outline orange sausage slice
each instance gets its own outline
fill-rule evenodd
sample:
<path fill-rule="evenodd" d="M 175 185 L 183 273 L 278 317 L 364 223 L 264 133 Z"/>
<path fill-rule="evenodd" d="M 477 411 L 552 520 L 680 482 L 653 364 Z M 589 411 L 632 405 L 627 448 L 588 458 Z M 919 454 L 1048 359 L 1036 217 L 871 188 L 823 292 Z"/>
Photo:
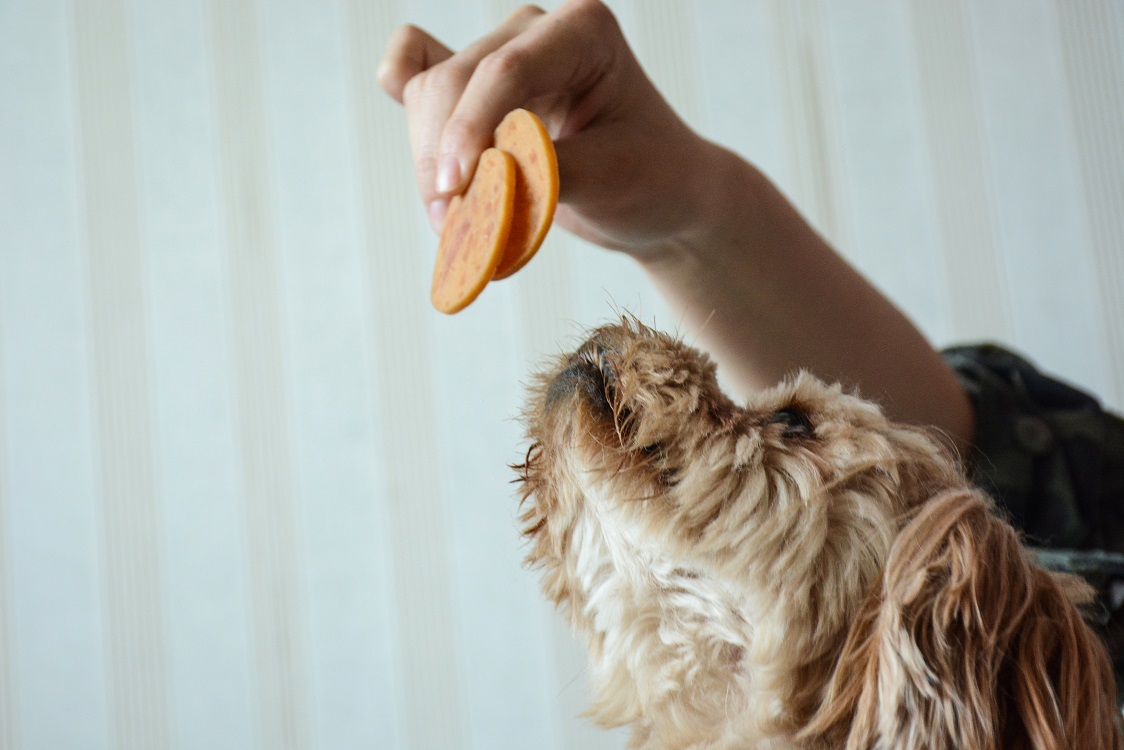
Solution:
<path fill-rule="evenodd" d="M 514 212 L 506 249 L 495 271 L 494 279 L 505 278 L 517 272 L 537 253 L 551 225 L 559 197 L 559 182 L 557 158 L 549 133 L 539 118 L 531 112 L 523 109 L 516 109 L 509 113 L 494 132 L 494 147 L 511 154 L 516 165 Z"/>
<path fill-rule="evenodd" d="M 481 156 L 469 187 L 464 196 L 455 196 L 450 202 L 442 230 L 434 271 L 431 293 L 432 304 L 437 310 L 449 314 L 462 310 L 476 298 L 492 278 L 504 252 L 511 229 L 516 179 L 515 162 L 512 156 L 496 148 L 488 148 Z"/>

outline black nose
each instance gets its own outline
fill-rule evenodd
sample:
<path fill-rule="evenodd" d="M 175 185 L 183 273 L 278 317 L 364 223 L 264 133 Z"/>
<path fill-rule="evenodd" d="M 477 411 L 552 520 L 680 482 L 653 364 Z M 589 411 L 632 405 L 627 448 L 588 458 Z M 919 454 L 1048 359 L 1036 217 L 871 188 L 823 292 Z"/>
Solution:
<path fill-rule="evenodd" d="M 573 394 L 578 393 L 593 407 L 610 410 L 618 374 L 612 361 L 611 352 L 594 337 L 587 342 L 568 358 L 567 365 L 552 381 L 547 393 L 545 407 L 549 409 Z"/>

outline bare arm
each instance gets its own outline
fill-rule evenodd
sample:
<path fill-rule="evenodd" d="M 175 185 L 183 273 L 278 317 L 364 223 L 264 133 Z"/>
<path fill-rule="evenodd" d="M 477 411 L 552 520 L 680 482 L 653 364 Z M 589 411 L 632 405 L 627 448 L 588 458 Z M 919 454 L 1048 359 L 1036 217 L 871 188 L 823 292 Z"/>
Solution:
<path fill-rule="evenodd" d="M 836 253 L 765 176 L 744 161 L 717 146 L 708 145 L 716 165 L 708 172 L 713 182 L 697 188 L 710 197 L 699 204 L 715 213 L 691 239 L 648 252 L 639 259 L 649 276 L 720 363 L 728 380 L 743 394 L 772 384 L 798 368 L 809 369 L 820 377 L 858 388 L 864 396 L 880 402 L 894 419 L 938 427 L 952 437 L 962 451 L 971 444 L 975 419 L 969 400 L 952 371 L 915 326 L 871 284 Z"/>
<path fill-rule="evenodd" d="M 493 129 L 509 110 L 522 105 L 540 113 L 557 141 L 562 194 L 557 221 L 583 238 L 633 256 L 716 359 L 731 384 L 743 394 L 774 383 L 797 368 L 808 369 L 825 379 L 838 380 L 881 402 L 893 418 L 942 428 L 962 448 L 970 445 L 974 429 L 971 405 L 950 369 L 909 320 L 832 249 L 763 175 L 740 157 L 698 136 L 683 123 L 647 79 L 608 9 L 598 0 L 570 0 L 551 13 L 524 7 L 486 38 L 455 54 L 424 32 L 407 26 L 391 40 L 379 77 L 385 89 L 406 106 L 420 190 L 435 228 L 440 228 L 448 198 L 462 190 Z"/>

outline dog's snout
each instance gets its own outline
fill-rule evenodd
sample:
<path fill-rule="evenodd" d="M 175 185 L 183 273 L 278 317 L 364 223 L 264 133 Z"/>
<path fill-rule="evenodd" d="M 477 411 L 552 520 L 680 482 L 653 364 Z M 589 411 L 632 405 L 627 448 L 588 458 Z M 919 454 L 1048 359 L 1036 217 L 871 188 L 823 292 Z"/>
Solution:
<path fill-rule="evenodd" d="M 546 409 L 550 409 L 570 395 L 580 390 L 590 395 L 595 395 L 596 389 L 597 370 L 587 363 L 576 363 L 561 371 L 551 383 L 546 396 Z"/>
<path fill-rule="evenodd" d="M 560 401 L 575 393 L 580 393 L 593 405 L 600 408 L 609 408 L 611 395 L 617 380 L 617 373 L 608 349 L 595 339 L 590 339 L 568 358 L 567 365 L 554 379 L 551 383 L 546 396 L 546 408 L 550 409 Z"/>

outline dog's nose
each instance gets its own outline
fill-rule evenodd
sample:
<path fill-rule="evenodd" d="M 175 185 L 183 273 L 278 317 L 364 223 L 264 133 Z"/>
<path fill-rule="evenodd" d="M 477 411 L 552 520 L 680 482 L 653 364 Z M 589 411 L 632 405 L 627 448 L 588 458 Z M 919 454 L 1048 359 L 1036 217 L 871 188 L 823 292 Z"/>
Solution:
<path fill-rule="evenodd" d="M 567 359 L 567 366 L 561 370 L 551 383 L 547 393 L 545 406 L 549 410 L 574 393 L 580 393 L 592 406 L 608 409 L 617 381 L 617 373 L 612 358 L 612 351 L 595 335 L 583 344 L 580 348 Z"/>

